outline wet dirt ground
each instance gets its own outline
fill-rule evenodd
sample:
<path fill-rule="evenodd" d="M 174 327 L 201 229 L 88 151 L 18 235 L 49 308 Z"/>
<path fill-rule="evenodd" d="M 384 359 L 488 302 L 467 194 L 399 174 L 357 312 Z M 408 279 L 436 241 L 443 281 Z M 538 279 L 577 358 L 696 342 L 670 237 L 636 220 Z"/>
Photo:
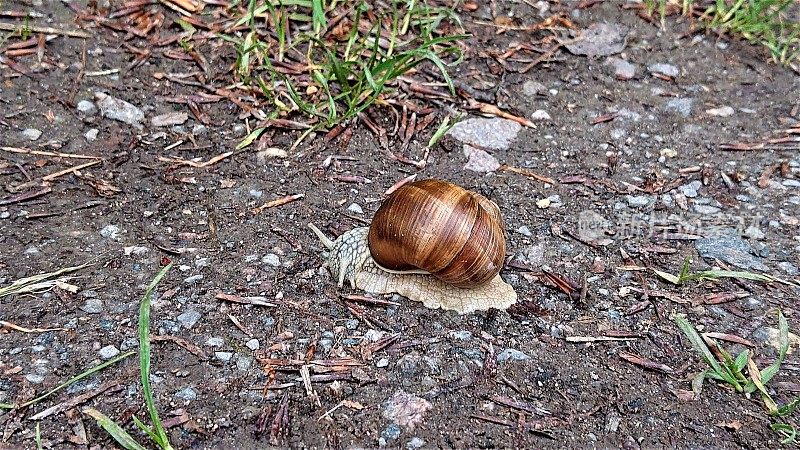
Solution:
<path fill-rule="evenodd" d="M 577 2 L 565 2 L 557 7 L 580 29 L 597 22 L 623 26 L 628 34 L 620 57 L 636 65 L 632 79 L 620 80 L 607 57 L 586 57 L 562 51 L 525 73 L 513 73 L 480 52 L 503 52 L 527 36 L 474 23 L 492 19 L 488 4 L 463 14 L 473 34 L 465 62 L 452 73 L 457 82 L 479 90 L 501 107 L 528 119 L 539 109 L 550 116 L 520 130 L 507 147 L 491 151 L 496 160 L 555 180 L 548 184 L 511 171 L 467 171 L 461 142 L 450 136 L 432 149 L 428 166 L 421 170 L 388 158 L 371 132 L 359 122 L 346 146 L 313 138 L 283 158 L 266 157 L 253 147 L 202 168 L 177 165 L 162 158 L 208 160 L 233 149 L 247 133 L 237 106 L 225 100 L 201 105 L 210 122 L 202 128 L 194 116 L 177 126 L 152 127 L 151 117 L 189 109 L 167 98 L 197 93 L 194 87 L 169 81 L 158 74 L 194 72 L 193 62 L 155 56 L 128 72 L 96 74 L 130 64 L 122 33 L 88 27 L 89 38 L 59 37 L 48 42 L 41 64 L 35 55 L 15 59 L 37 77 L 0 65 L 0 147 L 100 156 L 102 163 L 53 178 L 44 191 L 40 179 L 88 160 L 0 150 L 0 287 L 24 277 L 87 263 L 69 282 L 79 288 L 75 294 L 63 289 L 0 298 L 0 403 L 22 403 L 118 353 L 136 349 L 138 307 L 145 288 L 168 259 L 176 265 L 158 287 L 151 315 L 153 341 L 152 388 L 175 448 L 780 448 L 779 438 L 758 395 L 748 398 L 721 384 L 707 381 L 699 398 L 691 399 L 691 378 L 706 367 L 670 317 L 681 312 L 702 331 L 736 335 L 752 345 L 760 368 L 777 356 L 769 337 L 780 309 L 797 331 L 797 287 L 746 280 L 697 281 L 675 286 L 662 281 L 651 269 L 677 273 L 685 257 L 693 257 L 692 269 L 746 269 L 796 281 L 800 257 L 800 160 L 797 147 L 726 151 L 720 144 L 765 142 L 798 123 L 800 76 L 769 62 L 762 49 L 710 34 L 686 34 L 686 22 L 670 20 L 664 32 L 611 1 L 576 10 Z M 443 178 L 485 195 L 499 204 L 509 232 L 505 278 L 518 291 L 520 303 L 511 309 L 462 315 L 424 307 L 395 295 L 390 306 L 354 304 L 341 296 L 360 293 L 336 286 L 322 265 L 322 246 L 305 226 L 312 221 L 332 235 L 369 222 L 388 187 L 414 172 L 421 178 Z M 46 448 L 111 448 L 113 440 L 80 410 L 88 405 L 119 421 L 139 439 L 130 416 L 147 417 L 133 355 L 28 408 L 0 412 L 1 448 L 33 448 L 37 422 Z M 98 90 L 143 109 L 142 129 L 75 107 L 82 100 L 94 102 Z M 35 24 L 76 30 L 75 14 L 58 1 L 38 6 L 10 1 L 3 8 L 43 13 Z M 794 351 L 768 388 L 781 404 L 798 395 L 798 361 Z M 543 20 L 527 3 L 498 3 L 496 12 L 528 25 Z M 702 257 L 720 253 L 720 227 L 736 230 L 736 244 L 748 247 L 737 259 Z M 203 48 L 220 79 L 233 60 L 216 42 Z M 84 394 L 89 398 L 36 422 L 32 415 Z M 412 140 L 405 154 L 419 159 L 433 129 Z M 255 213 L 253 209 L 269 201 L 301 193 L 302 199 Z M 271 146 L 287 149 L 296 135 L 277 134 Z M 261 297 L 274 306 L 248 305 L 225 300 Z M 655 370 L 630 361 L 632 356 L 669 366 Z M 573 296 L 555 287 L 552 280 L 571 280 Z M 334 176 L 363 176 L 372 182 L 346 183 Z M 390 128 L 392 115 L 377 108 L 373 114 Z M 342 156 L 324 170 L 319 165 L 330 155 Z M 24 332 L 7 324 L 55 331 Z M 302 371 L 310 370 L 310 390 L 302 383 Z M 743 349 L 742 343 L 723 342 L 728 348 Z"/>

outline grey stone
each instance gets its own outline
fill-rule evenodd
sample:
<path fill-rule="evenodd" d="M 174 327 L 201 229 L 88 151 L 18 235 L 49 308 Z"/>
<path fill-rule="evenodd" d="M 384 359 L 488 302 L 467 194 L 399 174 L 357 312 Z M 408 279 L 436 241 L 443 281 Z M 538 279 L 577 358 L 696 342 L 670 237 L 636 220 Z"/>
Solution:
<path fill-rule="evenodd" d="M 123 340 L 120 346 L 120 351 L 125 351 L 138 347 L 139 343 L 137 338 L 132 337 L 128 337 Z"/>
<path fill-rule="evenodd" d="M 384 368 L 388 366 L 389 364 L 389 359 L 384 357 L 384 358 L 379 359 L 376 363 L 376 367 L 380 368 Z"/>
<path fill-rule="evenodd" d="M 100 231 L 101 236 L 115 240 L 119 237 L 121 230 L 118 226 L 111 224 L 107 224 L 109 225 L 104 226 Z"/>
<path fill-rule="evenodd" d="M 472 332 L 465 330 L 462 330 L 458 331 L 452 331 L 448 333 L 450 337 L 460 341 L 467 341 L 472 340 L 473 336 Z"/>
<path fill-rule="evenodd" d="M 257 339 L 251 339 L 245 344 L 247 348 L 254 351 L 259 349 L 260 345 L 259 340 Z"/>
<path fill-rule="evenodd" d="M 498 118 L 471 118 L 466 120 L 459 122 L 452 128 L 448 132 L 452 137 L 464 143 L 473 143 L 491 149 L 507 149 L 511 142 L 517 135 L 522 128 L 520 124 L 514 121 Z"/>
<path fill-rule="evenodd" d="M 643 207 L 649 204 L 651 200 L 649 196 L 642 195 L 636 196 L 626 195 L 626 200 L 627 204 L 631 207 Z"/>
<path fill-rule="evenodd" d="M 777 264 L 780 269 L 789 275 L 793 276 L 797 275 L 799 271 L 798 270 L 797 266 L 796 266 L 790 262 L 786 261 L 784 261 Z"/>
<path fill-rule="evenodd" d="M 473 147 L 467 144 L 464 144 L 463 149 L 464 156 L 468 157 L 468 160 L 463 169 L 482 173 L 494 172 L 501 166 L 498 159 L 484 150 Z"/>
<path fill-rule="evenodd" d="M 527 237 L 532 237 L 532 233 L 528 227 L 524 225 L 522 226 L 520 226 L 516 231 L 521 234 Z"/>
<path fill-rule="evenodd" d="M 716 214 L 720 212 L 720 208 L 715 206 L 699 204 L 694 205 L 694 211 L 700 214 L 711 215 Z"/>
<path fill-rule="evenodd" d="M 424 447 L 426 442 L 422 439 L 418 437 L 413 437 L 413 438 L 409 440 L 406 444 L 406 449 L 411 450 L 415 450 Z"/>
<path fill-rule="evenodd" d="M 390 424 L 381 432 L 381 436 L 388 441 L 395 440 L 400 436 L 401 432 L 401 428 L 396 424 Z"/>
<path fill-rule="evenodd" d="M 42 135 L 42 131 L 39 130 L 34 128 L 28 128 L 22 131 L 22 136 L 31 141 L 35 141 L 39 139 Z"/>
<path fill-rule="evenodd" d="M 225 362 L 226 362 L 230 361 L 233 356 L 233 352 L 226 352 L 218 351 L 213 353 L 218 360 Z"/>
<path fill-rule="evenodd" d="M 636 66 L 633 64 L 623 59 L 619 58 L 609 58 L 608 62 L 612 66 L 614 70 L 614 74 L 617 79 L 624 80 L 629 80 L 635 77 L 636 71 Z"/>
<path fill-rule="evenodd" d="M 724 117 L 728 117 L 734 114 L 735 110 L 729 106 L 721 106 L 723 107 L 714 108 L 706 110 L 706 114 L 713 116 Z"/>
<path fill-rule="evenodd" d="M 184 123 L 188 120 L 188 113 L 184 111 L 179 112 L 170 112 L 158 115 L 151 118 L 151 126 L 156 127 L 164 127 L 176 125 L 180 125 Z"/>
<path fill-rule="evenodd" d="M 386 334 L 386 332 L 380 330 L 370 329 L 364 334 L 364 338 L 368 341 L 372 342 L 376 342 L 383 338 Z M 331 335 L 325 337 L 333 338 L 332 332 Z"/>
<path fill-rule="evenodd" d="M 41 251 L 38 247 L 34 246 L 29 246 L 31 247 L 26 248 L 24 252 L 25 255 L 30 256 L 34 256 L 38 255 L 42 252 Z"/>
<path fill-rule="evenodd" d="M 206 345 L 214 347 L 221 347 L 224 345 L 224 341 L 222 338 L 218 337 L 209 337 L 206 341 Z"/>
<path fill-rule="evenodd" d="M 751 239 L 760 240 L 765 238 L 765 234 L 758 226 L 754 225 L 750 225 L 744 232 L 745 236 Z"/>
<path fill-rule="evenodd" d="M 272 266 L 277 267 L 281 266 L 280 265 L 280 261 L 279 256 L 273 253 L 268 253 L 261 259 L 262 263 Z"/>
<path fill-rule="evenodd" d="M 360 215 L 364 213 L 364 212 L 361 206 L 356 203 L 353 203 L 348 206 L 347 210 L 355 214 L 359 214 Z"/>
<path fill-rule="evenodd" d="M 697 197 L 698 193 L 698 189 L 702 186 L 702 181 L 696 180 L 688 184 L 681 186 L 678 188 L 681 193 L 688 198 L 693 198 Z"/>
<path fill-rule="evenodd" d="M 786 179 L 781 182 L 782 185 L 786 187 L 800 188 L 800 181 L 792 179 Z"/>
<path fill-rule="evenodd" d="M 96 92 L 95 97 L 99 108 L 103 116 L 113 120 L 121 121 L 137 128 L 142 128 L 141 122 L 144 120 L 144 114 L 142 110 L 132 104 L 120 99 L 115 98 L 101 92 Z"/>
<path fill-rule="evenodd" d="M 756 257 L 750 244 L 730 233 L 726 233 L 701 239 L 695 241 L 695 247 L 701 256 L 707 258 L 716 258 L 728 264 L 730 264 L 745 270 L 749 270 L 753 269 L 766 272 L 769 269 Z"/>
<path fill-rule="evenodd" d="M 195 124 L 192 128 L 192 134 L 196 136 L 202 135 L 206 134 L 206 133 L 208 129 L 205 125 L 201 124 Z"/>
<path fill-rule="evenodd" d="M 45 379 L 44 375 L 33 373 L 29 374 L 26 374 L 25 377 L 26 380 L 33 384 L 41 384 L 44 380 Z"/>
<path fill-rule="evenodd" d="M 184 283 L 189 284 L 193 284 L 198 282 L 204 279 L 204 275 L 202 274 L 197 274 L 188 277 L 184 279 Z"/>
<path fill-rule="evenodd" d="M 246 371 L 250 369 L 254 360 L 252 357 L 248 356 L 241 356 L 237 358 L 236 365 L 237 369 L 241 371 Z"/>
<path fill-rule="evenodd" d="M 685 118 L 691 116 L 694 100 L 693 98 L 673 98 L 666 103 L 664 108 L 666 112 L 676 113 L 680 115 Z"/>
<path fill-rule="evenodd" d="M 97 108 L 93 102 L 86 100 L 82 100 L 77 103 L 77 110 L 82 113 L 86 115 L 93 115 L 97 113 Z"/>
<path fill-rule="evenodd" d="M 198 311 L 192 310 L 188 310 L 177 316 L 177 320 L 185 329 L 190 329 L 199 321 L 202 316 Z"/>
<path fill-rule="evenodd" d="M 345 321 L 345 327 L 349 330 L 353 330 L 357 329 L 359 325 L 359 321 L 356 319 L 349 319 Z"/>
<path fill-rule="evenodd" d="M 95 128 L 92 128 L 85 133 L 84 136 L 87 142 L 93 142 L 97 139 L 99 132 L 99 130 Z"/>
<path fill-rule="evenodd" d="M 191 387 L 187 387 L 178 391 L 173 395 L 180 400 L 189 401 L 194 401 L 197 397 L 197 393 L 195 389 Z"/>
<path fill-rule="evenodd" d="M 530 80 L 526 80 L 523 85 L 523 94 L 529 97 L 534 97 L 538 95 L 544 95 L 547 91 L 547 87 L 541 83 L 536 81 Z"/>
<path fill-rule="evenodd" d="M 529 356 L 524 353 L 520 351 L 515 349 L 508 348 L 500 352 L 497 356 L 497 362 L 515 361 L 519 361 L 528 360 Z"/>
<path fill-rule="evenodd" d="M 104 308 L 103 302 L 98 298 L 90 298 L 85 301 L 85 303 L 79 308 L 83 311 L 90 314 L 98 314 L 102 312 Z"/>
<path fill-rule="evenodd" d="M 120 351 L 117 347 L 112 345 L 108 345 L 100 349 L 98 353 L 101 358 L 105 360 L 110 359 L 118 355 Z"/>
<path fill-rule="evenodd" d="M 597 22 L 580 31 L 582 39 L 574 43 L 565 46 L 571 53 L 578 55 L 584 55 L 590 57 L 608 56 L 622 52 L 625 48 L 628 29 L 620 23 L 615 23 Z"/>
<path fill-rule="evenodd" d="M 533 112 L 530 117 L 532 121 L 533 120 L 540 121 L 544 121 L 551 120 L 551 116 L 545 111 L 540 109 Z"/>
<path fill-rule="evenodd" d="M 680 73 L 679 68 L 671 64 L 663 63 L 656 63 L 648 66 L 648 70 L 652 73 L 656 73 L 664 75 L 671 77 L 677 77 Z"/>

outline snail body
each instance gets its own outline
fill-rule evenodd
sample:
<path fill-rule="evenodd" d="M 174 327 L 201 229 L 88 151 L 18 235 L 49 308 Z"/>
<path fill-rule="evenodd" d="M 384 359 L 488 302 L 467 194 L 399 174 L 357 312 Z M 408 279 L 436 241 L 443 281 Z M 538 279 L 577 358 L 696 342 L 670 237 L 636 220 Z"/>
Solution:
<path fill-rule="evenodd" d="M 505 309 L 516 301 L 516 293 L 499 275 L 505 256 L 505 231 L 498 206 L 481 195 L 442 180 L 423 180 L 404 185 L 391 194 L 378 210 L 370 226 L 356 228 L 345 233 L 333 242 L 313 225 L 308 224 L 328 249 L 327 266 L 341 287 L 346 279 L 351 286 L 372 293 L 397 293 L 414 300 L 423 302 L 427 307 L 449 309 L 462 313 L 492 308 Z"/>

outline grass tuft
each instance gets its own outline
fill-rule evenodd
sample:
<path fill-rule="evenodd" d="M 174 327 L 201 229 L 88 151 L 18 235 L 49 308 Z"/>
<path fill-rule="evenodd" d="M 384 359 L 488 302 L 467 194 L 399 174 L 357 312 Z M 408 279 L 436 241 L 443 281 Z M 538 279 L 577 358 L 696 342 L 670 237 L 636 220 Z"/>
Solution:
<path fill-rule="evenodd" d="M 266 99 L 272 110 L 261 113 L 266 121 L 300 115 L 308 126 L 293 147 L 315 131 L 330 128 L 353 119 L 370 106 L 383 103 L 396 85 L 397 79 L 411 72 L 421 63 L 428 62 L 437 70 L 452 94 L 455 90 L 447 68 L 461 61 L 462 54 L 458 42 L 468 36 L 450 30 L 463 30 L 453 9 L 429 5 L 426 0 L 388 0 L 384 2 L 303 0 L 286 0 L 278 3 L 268 0 L 248 0 L 238 21 L 218 36 L 234 45 L 237 55 L 234 69 L 239 82 L 251 87 L 252 92 Z M 255 127 L 237 148 L 247 147 L 267 129 L 267 124 Z"/>
<path fill-rule="evenodd" d="M 797 62 L 800 51 L 800 6 L 796 0 L 644 0 L 648 14 L 652 16 L 657 8 L 663 28 L 666 15 L 673 11 L 692 17 L 697 17 L 705 28 L 721 33 L 727 33 L 744 38 L 751 43 L 762 46 L 768 49 L 773 60 L 778 63 L 800 71 Z"/>
<path fill-rule="evenodd" d="M 764 405 L 771 417 L 784 417 L 792 414 L 800 403 L 800 398 L 796 398 L 786 404 L 779 406 L 768 392 L 765 386 L 779 371 L 788 351 L 789 345 L 788 332 L 788 322 L 779 310 L 778 315 L 779 341 L 779 354 L 776 360 L 770 365 L 763 369 L 759 369 L 754 362 L 752 353 L 746 348 L 734 358 L 728 351 L 712 339 L 705 336 L 701 336 L 682 313 L 674 315 L 673 319 L 709 368 L 699 373 L 692 381 L 692 385 L 695 395 L 699 396 L 704 378 L 712 378 L 726 383 L 734 388 L 737 392 L 749 395 L 758 391 Z M 772 429 L 781 435 L 784 443 L 794 442 L 796 437 L 796 427 L 789 423 L 779 422 L 770 425 Z M 747 368 L 747 377 L 744 373 Z"/>
<path fill-rule="evenodd" d="M 715 270 L 711 270 L 695 272 L 690 272 L 689 267 L 692 261 L 690 257 L 686 257 L 680 272 L 676 275 L 655 269 L 652 269 L 656 275 L 669 282 L 676 285 L 680 285 L 689 281 L 712 281 L 724 278 L 743 279 L 754 281 L 768 282 L 777 282 L 789 285 L 797 285 L 794 282 L 769 275 L 745 271 Z"/>
<path fill-rule="evenodd" d="M 133 422 L 162 450 L 173 450 L 160 419 L 158 413 L 149 383 L 151 360 L 150 334 L 149 330 L 151 297 L 153 292 L 158 284 L 172 267 L 172 262 L 161 270 L 148 286 L 140 304 L 138 333 L 139 341 L 139 354 L 140 378 L 143 389 L 143 394 L 148 412 L 152 423 L 152 427 L 148 426 L 133 415 Z M 111 435 L 117 443 L 129 450 L 138 450 L 146 448 L 140 444 L 118 424 L 102 413 L 92 408 L 87 408 L 82 411 L 95 419 L 99 425 Z"/>

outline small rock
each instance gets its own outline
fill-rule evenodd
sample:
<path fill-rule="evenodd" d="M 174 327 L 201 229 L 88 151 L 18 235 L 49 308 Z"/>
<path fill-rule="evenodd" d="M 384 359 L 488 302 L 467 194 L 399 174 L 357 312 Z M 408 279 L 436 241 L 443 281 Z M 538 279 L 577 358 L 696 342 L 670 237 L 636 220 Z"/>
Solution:
<path fill-rule="evenodd" d="M 640 196 L 636 196 L 626 195 L 626 200 L 627 204 L 631 207 L 642 207 L 647 206 L 650 202 L 650 197 L 642 195 Z"/>
<path fill-rule="evenodd" d="M 497 360 L 499 363 L 509 361 L 519 361 L 528 360 L 529 356 L 518 350 L 509 348 L 502 351 L 502 352 L 497 355 Z"/>
<path fill-rule="evenodd" d="M 609 58 L 608 62 L 613 68 L 615 77 L 620 80 L 629 80 L 635 77 L 636 69 L 635 65 L 623 59 L 614 57 L 616 58 Z"/>
<path fill-rule="evenodd" d="M 99 132 L 99 130 L 95 128 L 92 128 L 87 131 L 84 135 L 85 138 L 87 142 L 92 142 L 96 140 L 98 136 Z"/>
<path fill-rule="evenodd" d="M 667 102 L 664 108 L 666 112 L 676 113 L 686 118 L 691 115 L 694 99 L 690 98 L 674 98 L 667 101 Z"/>
<path fill-rule="evenodd" d="M 165 127 L 169 126 L 180 125 L 184 123 L 188 120 L 188 113 L 183 111 L 179 112 L 170 112 L 158 115 L 151 118 L 151 125 L 154 127 Z"/>
<path fill-rule="evenodd" d="M 273 253 L 268 253 L 261 259 L 262 263 L 272 266 L 277 267 L 281 266 L 279 256 Z"/>
<path fill-rule="evenodd" d="M 173 395 L 180 400 L 188 401 L 192 401 L 197 398 L 197 394 L 196 390 L 191 387 L 187 387 L 178 391 Z"/>
<path fill-rule="evenodd" d="M 543 198 L 545 199 L 538 200 L 536 203 L 537 207 L 541 209 L 546 209 L 550 206 L 551 202 L 552 201 L 548 198 Z"/>
<path fill-rule="evenodd" d="M 411 450 L 415 450 L 424 447 L 426 442 L 422 439 L 418 437 L 413 437 L 413 438 L 409 440 L 406 444 L 406 449 Z"/>
<path fill-rule="evenodd" d="M 528 227 L 524 225 L 522 226 L 520 226 L 516 231 L 521 234 L 527 237 L 532 237 L 532 233 Z"/>
<path fill-rule="evenodd" d="M 214 352 L 215 357 L 219 360 L 223 362 L 229 362 L 233 356 L 233 352 L 229 352 L 217 351 L 218 352 Z"/>
<path fill-rule="evenodd" d="M 400 437 L 401 432 L 401 428 L 396 424 L 389 424 L 381 433 L 381 437 L 387 441 L 391 441 L 396 439 Z"/>
<path fill-rule="evenodd" d="M 676 157 L 678 153 L 676 150 L 670 148 L 666 148 L 661 150 L 660 150 L 659 154 L 665 157 L 672 158 Z"/>
<path fill-rule="evenodd" d="M 120 350 L 116 347 L 112 345 L 108 345 L 100 349 L 98 353 L 101 358 L 105 360 L 111 359 L 119 354 Z"/>
<path fill-rule="evenodd" d="M 680 73 L 679 69 L 675 66 L 671 64 L 661 63 L 656 63 L 648 66 L 648 70 L 652 73 L 656 73 L 664 75 L 671 77 L 677 77 Z"/>
<path fill-rule="evenodd" d="M 551 116 L 545 111 L 543 110 L 536 110 L 530 115 L 531 120 L 537 120 L 542 121 L 551 120 Z"/>
<path fill-rule="evenodd" d="M 370 342 L 376 342 L 385 337 L 386 333 L 385 331 L 370 329 L 364 335 L 364 339 Z M 331 335 L 326 337 L 333 337 L 333 333 Z"/>
<path fill-rule="evenodd" d="M 237 369 L 241 371 L 245 371 L 249 370 L 252 365 L 253 361 L 253 358 L 249 356 L 241 356 L 236 360 L 236 365 Z"/>
<path fill-rule="evenodd" d="M 80 100 L 77 105 L 77 110 L 82 113 L 89 116 L 96 114 L 97 108 L 93 102 L 86 100 Z"/>
<path fill-rule="evenodd" d="M 754 255 L 754 251 L 749 243 L 735 236 L 732 232 L 726 234 L 722 234 L 701 239 L 695 241 L 695 247 L 700 255 L 705 258 L 717 259 L 745 270 L 749 270 L 753 269 L 766 272 L 769 269 Z"/>
<path fill-rule="evenodd" d="M 452 331 L 448 333 L 448 335 L 459 341 L 468 341 L 472 339 L 473 335 L 470 331 L 466 330 L 463 330 L 459 331 Z"/>
<path fill-rule="evenodd" d="M 92 314 L 98 314 L 103 311 L 104 307 L 102 300 L 98 298 L 91 298 L 86 300 L 84 304 L 79 308 L 87 313 Z"/>
<path fill-rule="evenodd" d="M 125 351 L 138 347 L 139 345 L 138 339 L 134 337 L 129 337 L 124 339 L 120 346 L 120 351 Z"/>
<path fill-rule="evenodd" d="M 384 357 L 384 358 L 379 359 L 376 363 L 376 367 L 379 368 L 384 368 L 388 366 L 389 364 L 389 359 Z"/>
<path fill-rule="evenodd" d="M 782 185 L 786 187 L 800 188 L 800 181 L 792 179 L 786 179 L 781 182 Z"/>
<path fill-rule="evenodd" d="M 202 274 L 196 274 L 198 275 L 193 275 L 188 277 L 184 279 L 184 283 L 189 284 L 193 284 L 198 282 L 204 279 L 204 275 Z"/>
<path fill-rule="evenodd" d="M 580 35 L 583 39 L 565 47 L 573 54 L 591 57 L 607 56 L 619 53 L 625 48 L 628 29 L 620 24 L 616 23 L 594 23 L 582 30 Z"/>
<path fill-rule="evenodd" d="M 35 141 L 39 139 L 42 135 L 42 131 L 39 130 L 34 128 L 28 128 L 22 131 L 22 136 L 31 141 Z"/>
<path fill-rule="evenodd" d="M 190 329 L 199 321 L 202 316 L 201 313 L 194 310 L 188 310 L 177 316 L 177 321 L 186 329 Z"/>
<path fill-rule="evenodd" d="M 523 85 L 523 94 L 529 97 L 534 97 L 538 95 L 544 95 L 547 91 L 546 86 L 539 82 L 531 80 L 526 80 Z"/>
<path fill-rule="evenodd" d="M 345 321 L 345 327 L 349 330 L 353 330 L 357 329 L 359 325 L 359 321 L 356 319 L 349 319 Z"/>
<path fill-rule="evenodd" d="M 463 149 L 464 153 L 468 160 L 464 167 L 464 170 L 469 170 L 482 173 L 494 172 L 501 166 L 496 158 L 484 150 L 478 149 L 464 143 Z"/>
<path fill-rule="evenodd" d="M 717 207 L 709 205 L 697 204 L 693 206 L 695 211 L 700 214 L 711 215 L 719 213 L 721 209 Z"/>
<path fill-rule="evenodd" d="M 408 394 L 398 390 L 391 398 L 387 400 L 383 413 L 383 417 L 391 421 L 395 424 L 413 429 L 414 426 L 422 421 L 424 413 L 432 407 L 431 403 L 424 399 L 412 394 Z M 392 430 L 391 435 L 396 434 Z M 397 433 L 399 437 L 399 427 Z"/>
<path fill-rule="evenodd" d="M 41 384 L 44 380 L 45 379 L 44 375 L 32 373 L 33 374 L 27 374 L 25 375 L 25 379 L 29 382 L 33 384 Z"/>
<path fill-rule="evenodd" d="M 121 230 L 117 225 L 109 224 L 102 228 L 100 231 L 101 236 L 114 240 L 118 240 L 117 239 Z"/>
<path fill-rule="evenodd" d="M 751 239 L 756 240 L 760 240 L 765 238 L 765 234 L 758 226 L 754 225 L 750 225 L 744 232 L 745 236 Z"/>
<path fill-rule="evenodd" d="M 207 127 L 205 125 L 201 124 L 195 124 L 192 129 L 192 134 L 196 136 L 204 135 L 207 131 Z"/>
<path fill-rule="evenodd" d="M 247 348 L 254 351 L 259 349 L 260 345 L 259 340 L 257 339 L 251 339 L 245 344 Z"/>
<path fill-rule="evenodd" d="M 288 157 L 288 153 L 284 150 L 279 148 L 274 147 L 270 147 L 259 151 L 256 154 L 256 158 L 257 162 L 261 165 L 267 164 L 268 160 L 275 158 L 283 159 Z"/>
<path fill-rule="evenodd" d="M 353 203 L 348 206 L 347 210 L 355 214 L 359 214 L 360 215 L 364 213 L 362 207 L 356 203 Z"/>
<path fill-rule="evenodd" d="M 224 345 L 224 341 L 222 338 L 216 337 L 209 337 L 206 342 L 206 345 L 214 347 L 221 347 Z"/>
<path fill-rule="evenodd" d="M 777 264 L 780 269 L 786 273 L 791 276 L 793 276 L 797 275 L 799 271 L 797 267 L 793 264 L 792 263 L 787 261 L 784 261 Z"/>
<path fill-rule="evenodd" d="M 97 100 L 97 106 L 100 108 L 102 115 L 110 119 L 123 122 L 138 128 L 142 128 L 141 122 L 144 120 L 144 114 L 142 110 L 132 104 L 120 99 L 115 98 L 101 92 L 96 92 L 95 97 Z"/>
<path fill-rule="evenodd" d="M 688 184 L 678 187 L 679 191 L 687 198 L 693 198 L 697 197 L 698 193 L 698 189 L 702 186 L 702 181 L 696 180 Z"/>
<path fill-rule="evenodd" d="M 709 109 L 704 112 L 709 115 L 713 116 L 726 117 L 733 115 L 735 111 L 732 107 L 728 106 L 724 106 L 722 107 Z"/>
<path fill-rule="evenodd" d="M 143 246 L 129 246 L 124 248 L 124 255 L 127 256 L 133 255 L 138 256 L 143 256 L 149 252 L 151 248 Z"/>
<path fill-rule="evenodd" d="M 447 134 L 460 141 L 466 144 L 475 143 L 487 148 L 496 150 L 507 149 L 512 141 L 517 135 L 522 127 L 519 123 L 510 120 L 498 118 L 472 118 L 459 122 L 449 130 Z"/>

